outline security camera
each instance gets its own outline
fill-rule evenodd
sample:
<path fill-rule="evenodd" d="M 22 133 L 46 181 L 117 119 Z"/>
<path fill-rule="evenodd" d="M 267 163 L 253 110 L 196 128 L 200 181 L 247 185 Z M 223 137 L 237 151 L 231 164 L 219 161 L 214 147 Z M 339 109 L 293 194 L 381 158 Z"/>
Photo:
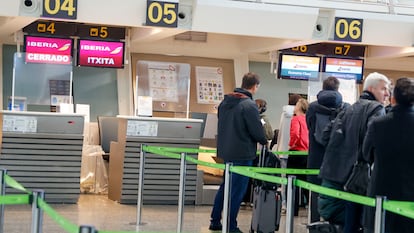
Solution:
<path fill-rule="evenodd" d="M 25 0 L 24 3 L 25 6 L 30 7 L 31 7 L 33 3 L 32 4 L 32 0 Z"/>

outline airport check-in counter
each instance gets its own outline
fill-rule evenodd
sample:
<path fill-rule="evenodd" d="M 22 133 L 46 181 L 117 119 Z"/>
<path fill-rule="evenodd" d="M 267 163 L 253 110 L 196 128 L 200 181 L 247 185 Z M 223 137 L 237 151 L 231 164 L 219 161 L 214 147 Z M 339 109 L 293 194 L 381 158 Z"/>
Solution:
<path fill-rule="evenodd" d="M 109 199 L 125 204 L 133 204 L 137 203 L 138 191 L 138 182 L 140 170 L 140 148 L 142 144 L 153 146 L 165 146 L 185 148 L 199 148 L 202 120 L 197 119 L 145 117 L 118 116 L 118 142 L 111 142 L 109 161 L 109 180 L 108 195 Z M 179 188 L 180 160 L 171 158 L 155 154 L 145 153 L 144 172 L 143 204 L 177 204 L 179 197 Z M 196 200 L 197 179 L 197 165 L 192 163 L 188 162 L 186 167 L 185 194 L 185 204 L 195 204 Z M 190 156 L 197 158 L 197 154 L 187 154 Z"/>
<path fill-rule="evenodd" d="M 0 168 L 7 169 L 7 174 L 23 185 L 26 189 L 31 190 L 39 189 L 45 191 L 45 201 L 52 203 L 77 203 L 80 192 L 80 174 L 82 154 L 84 121 L 84 115 L 76 114 L 49 113 L 41 112 L 31 112 L 1 111 L 1 117 L 2 129 L 0 163 Z M 7 187 L 6 194 L 18 194 L 23 192 Z"/>

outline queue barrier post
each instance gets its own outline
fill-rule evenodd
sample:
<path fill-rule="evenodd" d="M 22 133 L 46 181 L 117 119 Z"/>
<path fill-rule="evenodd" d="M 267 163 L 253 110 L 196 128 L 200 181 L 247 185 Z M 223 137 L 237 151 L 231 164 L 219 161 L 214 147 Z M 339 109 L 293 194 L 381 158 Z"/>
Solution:
<path fill-rule="evenodd" d="M 33 190 L 32 193 L 32 219 L 31 232 L 34 233 L 42 233 L 43 219 L 43 210 L 39 207 L 38 202 L 39 198 L 40 199 L 44 200 L 44 191 L 42 190 Z"/>
<path fill-rule="evenodd" d="M 142 225 L 141 219 L 142 211 L 143 190 L 144 184 L 144 175 L 145 167 L 144 169 L 145 159 L 145 151 L 143 150 L 144 144 L 141 144 L 140 153 L 139 175 L 138 186 L 137 208 L 137 217 L 136 226 Z"/>
<path fill-rule="evenodd" d="M 96 228 L 95 230 L 94 226 L 85 225 L 81 225 L 79 228 L 79 233 L 97 233 Z"/>
<path fill-rule="evenodd" d="M 294 182 L 296 178 L 296 176 L 293 176 L 289 175 L 288 177 L 287 190 L 287 198 L 286 202 L 287 206 L 286 219 L 286 233 L 293 233 L 294 231 L 294 211 L 295 197 L 296 187 L 294 184 Z"/>
<path fill-rule="evenodd" d="M 376 200 L 375 217 L 374 233 L 384 233 L 385 231 L 385 209 L 383 209 L 383 204 L 386 199 L 386 197 L 382 196 L 376 196 Z"/>
<path fill-rule="evenodd" d="M 183 214 L 184 205 L 185 197 L 185 187 L 186 167 L 186 153 L 181 153 L 180 160 L 180 172 L 179 195 L 178 210 L 178 214 L 177 233 L 178 233 L 182 232 Z"/>
<path fill-rule="evenodd" d="M 229 226 L 228 224 L 229 222 L 229 209 L 231 196 L 230 195 L 231 190 L 230 189 L 231 178 L 230 173 L 230 168 L 232 165 L 232 163 L 226 163 L 225 167 L 225 171 L 224 188 L 224 193 L 223 208 L 222 229 L 222 233 L 226 233 Z"/>
<path fill-rule="evenodd" d="M 4 196 L 6 192 L 6 188 L 5 175 L 7 174 L 7 170 L 5 169 L 0 169 L 0 195 L 3 196 Z M 1 204 L 0 207 L 0 233 L 3 233 L 4 223 L 4 204 Z"/>

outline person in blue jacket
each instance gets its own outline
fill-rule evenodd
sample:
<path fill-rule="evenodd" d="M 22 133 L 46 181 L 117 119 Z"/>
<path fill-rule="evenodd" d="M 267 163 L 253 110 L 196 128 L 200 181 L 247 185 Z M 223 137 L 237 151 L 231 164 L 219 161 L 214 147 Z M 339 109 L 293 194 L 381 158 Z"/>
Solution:
<path fill-rule="evenodd" d="M 258 108 L 252 97 L 257 91 L 260 84 L 260 80 L 257 74 L 249 72 L 243 76 L 241 88 L 236 88 L 233 92 L 226 95 L 218 108 L 217 154 L 218 157 L 223 159 L 225 163 L 231 163 L 235 166 L 253 166 L 253 161 L 256 157 L 257 143 L 264 145 L 268 144 L 267 143 L 260 117 Z M 237 233 L 241 232 L 237 225 L 237 217 L 241 203 L 247 189 L 249 177 L 233 173 L 231 175 L 230 193 L 229 224 L 229 232 Z M 222 215 L 224 195 L 224 178 L 215 197 L 214 204 L 211 214 L 211 221 L 209 229 L 215 231 L 222 230 Z"/>

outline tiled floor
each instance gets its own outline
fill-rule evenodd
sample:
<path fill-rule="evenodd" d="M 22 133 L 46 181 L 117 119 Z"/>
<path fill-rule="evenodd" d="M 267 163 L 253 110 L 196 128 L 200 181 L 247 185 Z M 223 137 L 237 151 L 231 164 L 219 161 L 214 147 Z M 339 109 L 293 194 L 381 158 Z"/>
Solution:
<path fill-rule="evenodd" d="M 177 232 L 178 207 L 174 205 L 144 205 L 142 211 L 142 220 L 143 224 L 137 227 L 136 222 L 137 210 L 136 205 L 124 205 L 107 199 L 106 195 L 82 194 L 79 199 L 78 204 L 51 204 L 52 208 L 67 220 L 76 225 L 92 225 L 100 232 L 173 232 Z M 9 206 L 5 206 L 5 217 L 4 221 L 3 232 L 8 233 L 21 233 L 30 232 L 31 226 L 31 206 Z M 185 206 L 183 219 L 182 232 L 195 233 L 211 233 L 208 229 L 211 206 Z M 249 232 L 251 217 L 251 207 L 242 207 L 239 214 L 238 221 L 240 229 L 245 233 Z M 43 225 L 43 233 L 62 233 L 66 232 L 46 214 L 44 214 Z M 299 217 L 295 217 L 294 224 L 294 233 L 306 233 L 307 211 L 304 209 L 300 211 Z M 285 232 L 285 216 L 282 216 L 281 225 L 279 232 Z"/>

